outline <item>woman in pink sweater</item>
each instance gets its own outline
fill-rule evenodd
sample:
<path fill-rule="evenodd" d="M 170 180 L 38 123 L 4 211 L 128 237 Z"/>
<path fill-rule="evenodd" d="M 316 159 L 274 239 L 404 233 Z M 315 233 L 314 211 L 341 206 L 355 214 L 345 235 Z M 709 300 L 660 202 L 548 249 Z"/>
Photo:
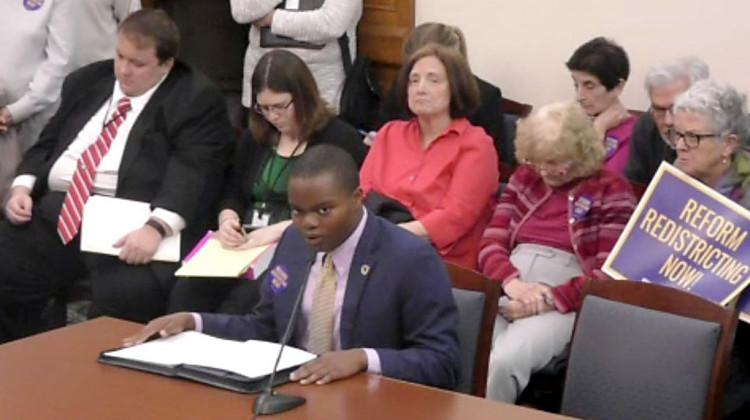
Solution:
<path fill-rule="evenodd" d="M 601 271 L 601 266 L 619 237 L 635 207 L 635 199 L 629 183 L 621 176 L 601 166 L 606 152 L 587 115 L 575 104 L 553 104 L 542 108 L 518 124 L 516 151 L 518 160 L 525 163 L 515 171 L 504 190 L 480 244 L 479 269 L 490 278 L 501 282 L 505 295 L 501 300 L 495 326 L 487 389 L 488 398 L 513 403 L 527 384 L 531 374 L 545 366 L 552 358 L 561 353 L 570 340 L 581 287 L 587 278 L 607 278 Z"/>

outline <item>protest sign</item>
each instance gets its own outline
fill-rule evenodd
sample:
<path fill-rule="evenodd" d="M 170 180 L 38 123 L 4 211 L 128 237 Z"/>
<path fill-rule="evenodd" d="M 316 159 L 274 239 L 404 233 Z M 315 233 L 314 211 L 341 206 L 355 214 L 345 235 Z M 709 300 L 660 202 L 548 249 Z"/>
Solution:
<path fill-rule="evenodd" d="M 734 202 L 677 169 L 667 163 L 662 163 L 621 236 L 603 266 L 603 271 L 614 278 L 637 280 L 670 286 L 688 291 L 720 304 L 727 305 L 750 283 L 750 212 Z"/>

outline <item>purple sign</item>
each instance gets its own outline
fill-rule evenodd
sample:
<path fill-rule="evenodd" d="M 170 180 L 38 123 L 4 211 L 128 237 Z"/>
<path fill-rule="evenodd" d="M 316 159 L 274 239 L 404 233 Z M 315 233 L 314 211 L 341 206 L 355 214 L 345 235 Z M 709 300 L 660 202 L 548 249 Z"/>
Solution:
<path fill-rule="evenodd" d="M 603 267 L 603 271 L 615 278 L 637 280 L 665 285 L 685 290 L 725 306 L 743 290 L 750 282 L 750 212 L 718 193 L 686 175 L 668 164 L 663 162 L 624 231 Z"/>

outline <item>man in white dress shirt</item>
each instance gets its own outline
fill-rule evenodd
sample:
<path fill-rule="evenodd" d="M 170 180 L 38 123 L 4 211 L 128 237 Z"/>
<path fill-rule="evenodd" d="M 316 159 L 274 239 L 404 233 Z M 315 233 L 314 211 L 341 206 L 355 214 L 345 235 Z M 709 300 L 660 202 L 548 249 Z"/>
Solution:
<path fill-rule="evenodd" d="M 40 314 L 50 297 L 59 295 L 77 279 L 86 276 L 92 280 L 92 315 L 108 315 L 143 322 L 164 312 L 177 264 L 151 261 L 163 237 L 180 233 L 183 254 L 204 234 L 212 221 L 233 137 L 220 91 L 204 76 L 174 59 L 179 43 L 179 34 L 173 21 L 163 11 L 143 10 L 132 14 L 120 25 L 115 59 L 94 63 L 74 72 L 64 81 L 60 108 L 44 129 L 39 140 L 25 155 L 17 172 L 6 209 L 7 220 L 0 223 L 0 286 L 0 342 L 22 337 L 46 329 Z M 88 194 L 99 194 L 150 203 L 153 212 L 146 224 L 122 237 L 114 246 L 121 248 L 119 256 L 80 253 L 78 236 L 81 208 Z"/>

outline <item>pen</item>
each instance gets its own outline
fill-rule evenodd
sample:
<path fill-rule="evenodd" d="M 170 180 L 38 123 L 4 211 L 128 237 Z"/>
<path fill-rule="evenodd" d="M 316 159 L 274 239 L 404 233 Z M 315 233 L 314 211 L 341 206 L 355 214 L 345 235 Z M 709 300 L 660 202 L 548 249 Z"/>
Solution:
<path fill-rule="evenodd" d="M 245 238 L 247 235 L 255 229 L 251 224 L 242 224 L 241 227 L 241 232 Z"/>

